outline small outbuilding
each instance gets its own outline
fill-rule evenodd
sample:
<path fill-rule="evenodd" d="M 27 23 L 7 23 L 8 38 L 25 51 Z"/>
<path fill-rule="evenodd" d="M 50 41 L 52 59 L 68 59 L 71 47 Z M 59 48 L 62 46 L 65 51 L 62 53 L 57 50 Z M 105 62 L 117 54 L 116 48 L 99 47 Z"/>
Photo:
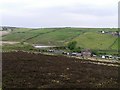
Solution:
<path fill-rule="evenodd" d="M 104 32 L 106 31 L 101 31 L 102 34 L 106 33 Z"/>
<path fill-rule="evenodd" d="M 86 49 L 81 51 L 81 56 L 86 57 L 91 57 L 92 55 L 92 53 L 90 49 Z"/>
<path fill-rule="evenodd" d="M 105 55 L 102 55 L 101 58 L 104 59 L 105 59 Z"/>
<path fill-rule="evenodd" d="M 102 55 L 101 58 L 104 59 L 113 59 L 113 56 L 111 55 Z"/>

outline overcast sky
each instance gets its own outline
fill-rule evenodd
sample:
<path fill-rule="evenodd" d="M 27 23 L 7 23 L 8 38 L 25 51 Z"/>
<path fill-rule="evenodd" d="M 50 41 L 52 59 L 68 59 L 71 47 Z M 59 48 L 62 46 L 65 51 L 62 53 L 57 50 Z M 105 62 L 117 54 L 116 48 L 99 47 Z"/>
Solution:
<path fill-rule="evenodd" d="M 1 20 L 0 25 L 14 26 L 25 27 L 63 27 L 61 26 L 70 27 L 118 27 L 118 1 L 120 0 L 0 0 L 0 16 L 1 14 L 0 22 Z"/>

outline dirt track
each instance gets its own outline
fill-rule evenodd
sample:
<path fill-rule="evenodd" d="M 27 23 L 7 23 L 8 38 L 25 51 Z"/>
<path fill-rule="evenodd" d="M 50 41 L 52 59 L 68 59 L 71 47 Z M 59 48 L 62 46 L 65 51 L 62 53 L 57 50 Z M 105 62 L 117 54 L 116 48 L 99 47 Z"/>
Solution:
<path fill-rule="evenodd" d="M 118 67 L 107 66 L 99 65 L 92 64 L 87 61 L 84 61 L 79 59 L 71 58 L 60 56 L 51 56 L 39 54 L 30 54 L 23 52 L 7 52 L 9 53 L 5 53 L 1 54 L 3 55 L 3 87 L 15 88 L 19 87 L 26 88 L 86 88 L 118 88 Z"/>
<path fill-rule="evenodd" d="M 0 45 L 9 44 L 16 44 L 20 42 L 10 41 L 0 41 Z"/>
<path fill-rule="evenodd" d="M 0 31 L 0 37 L 6 35 L 10 33 L 10 31 Z"/>

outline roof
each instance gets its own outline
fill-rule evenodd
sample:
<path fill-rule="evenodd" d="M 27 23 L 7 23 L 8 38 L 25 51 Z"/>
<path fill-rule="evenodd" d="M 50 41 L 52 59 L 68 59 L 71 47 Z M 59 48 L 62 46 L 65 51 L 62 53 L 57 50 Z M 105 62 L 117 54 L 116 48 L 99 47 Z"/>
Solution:
<path fill-rule="evenodd" d="M 80 52 L 91 52 L 91 50 L 89 49 L 85 49 Z"/>

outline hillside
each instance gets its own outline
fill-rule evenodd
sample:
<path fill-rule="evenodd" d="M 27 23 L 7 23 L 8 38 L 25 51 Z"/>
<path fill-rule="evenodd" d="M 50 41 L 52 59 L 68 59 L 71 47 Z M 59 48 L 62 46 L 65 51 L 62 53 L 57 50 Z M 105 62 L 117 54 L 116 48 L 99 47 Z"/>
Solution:
<path fill-rule="evenodd" d="M 84 33 L 84 34 L 77 37 L 78 38 L 73 39 L 73 41 L 77 41 L 79 43 L 77 45 L 85 48 L 86 47 L 93 49 L 102 49 L 103 50 L 110 49 L 109 47 L 111 46 L 118 37 L 114 37 L 111 35 L 107 35 L 94 32 L 88 32 Z M 112 49 L 116 49 L 117 47 L 117 46 L 113 48 L 110 48 Z M 116 42 L 114 45 L 117 44 Z"/>
<path fill-rule="evenodd" d="M 21 28 L 15 28 L 15 29 L 11 31 L 11 33 L 2 37 L 3 41 L 13 41 L 26 42 L 32 44 L 37 44 L 54 45 L 60 46 L 62 45 L 66 45 L 68 42 L 73 41 L 77 41 L 77 45 L 78 47 L 94 49 L 111 50 L 117 50 L 118 48 L 118 39 L 117 41 L 118 37 L 117 36 L 113 36 L 109 34 L 103 34 L 99 32 L 102 31 L 117 31 L 117 29 L 113 28 L 114 29 L 104 28 L 43 28 L 37 29 Z"/>

